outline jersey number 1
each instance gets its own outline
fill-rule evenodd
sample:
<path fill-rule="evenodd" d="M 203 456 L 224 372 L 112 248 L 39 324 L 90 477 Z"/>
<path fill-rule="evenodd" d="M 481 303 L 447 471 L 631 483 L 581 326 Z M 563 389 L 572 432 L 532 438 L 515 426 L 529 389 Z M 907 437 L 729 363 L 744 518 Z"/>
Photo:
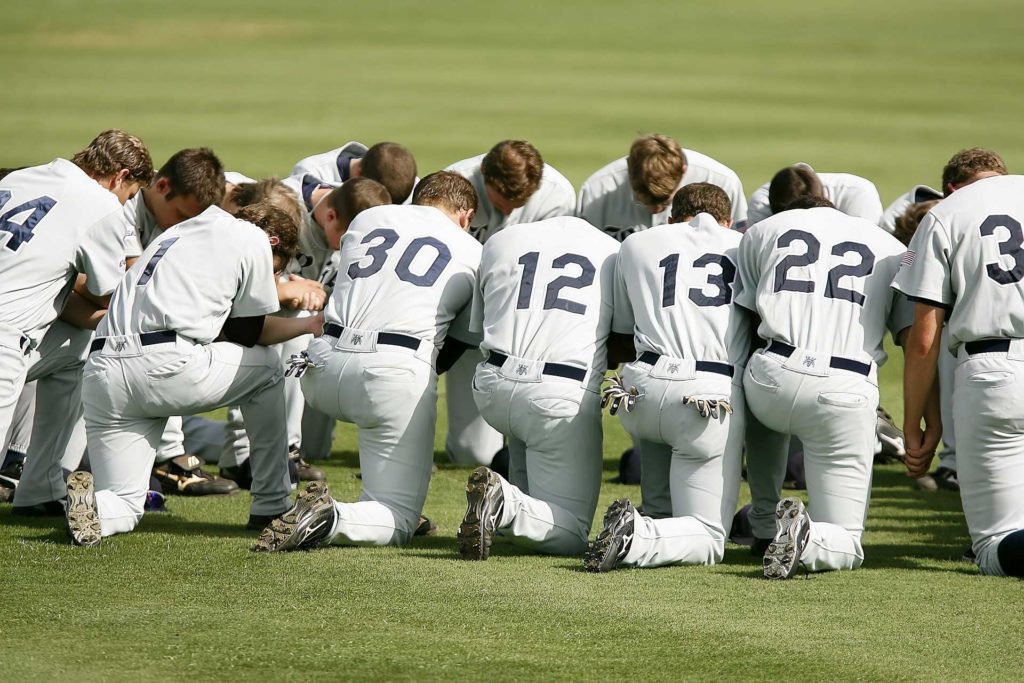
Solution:
<path fill-rule="evenodd" d="M 0 232 L 5 232 L 11 235 L 4 245 L 9 251 L 17 252 L 23 244 L 29 242 L 33 237 L 33 230 L 38 224 L 56 204 L 56 200 L 48 196 L 43 196 L 23 203 L 3 213 L 0 217 Z M 7 205 L 12 195 L 8 190 L 0 190 L 0 207 Z M 20 224 L 10 220 L 15 216 L 31 210 L 31 212 Z"/>

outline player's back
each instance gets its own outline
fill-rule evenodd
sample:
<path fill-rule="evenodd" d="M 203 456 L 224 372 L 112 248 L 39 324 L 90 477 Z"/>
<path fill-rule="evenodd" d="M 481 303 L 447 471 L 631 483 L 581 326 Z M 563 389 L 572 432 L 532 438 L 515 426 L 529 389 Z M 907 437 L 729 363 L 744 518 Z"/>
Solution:
<path fill-rule="evenodd" d="M 745 313 L 733 305 L 738 247 L 741 239 L 741 233 L 722 227 L 711 215 L 702 213 L 689 222 L 663 225 L 630 236 L 622 245 L 618 259 L 615 296 L 615 331 L 634 335 L 638 354 L 647 351 L 667 356 L 742 365 L 750 348 L 750 334 Z"/>
<path fill-rule="evenodd" d="M 148 246 L 114 291 L 107 314 L 97 330 L 97 335 L 106 336 L 163 331 L 172 331 L 199 343 L 209 343 L 218 336 L 226 318 L 263 315 L 278 310 L 278 305 L 270 244 L 266 234 L 253 224 L 235 218 L 218 207 L 211 206 L 198 216 L 171 227 Z"/>
<path fill-rule="evenodd" d="M 479 267 L 481 247 L 476 241 L 436 207 L 410 205 L 386 205 L 364 210 L 352 222 L 342 242 L 336 281 L 325 313 L 327 321 L 361 330 L 403 333 L 441 345 L 453 321 L 460 313 L 464 316 L 451 331 L 465 341 L 470 307 Z"/>
<path fill-rule="evenodd" d="M 484 247 L 480 273 L 480 297 L 475 304 L 474 321 L 484 329 L 483 349 L 523 358 L 575 364 L 593 368 L 601 373 L 607 365 L 606 344 L 611 327 L 614 266 L 619 245 L 615 240 L 594 230 L 590 224 L 578 218 L 568 216 L 509 227 L 493 237 Z"/>
<path fill-rule="evenodd" d="M 280 182 L 293 192 L 304 210 L 304 219 L 299 228 L 299 247 L 291 262 L 286 269 L 286 273 L 299 275 L 308 279 L 318 279 L 333 251 L 329 245 L 324 231 L 317 223 L 314 217 L 315 204 L 312 193 L 321 189 L 333 189 L 341 185 L 340 181 L 322 178 L 311 172 L 303 172 L 284 179 Z"/>
<path fill-rule="evenodd" d="M 558 170 L 544 162 L 540 185 L 537 190 L 522 207 L 514 209 L 506 216 L 493 206 L 489 200 L 481 165 L 486 154 L 481 154 L 455 163 L 444 169 L 457 173 L 470 181 L 473 185 L 478 197 L 478 206 L 471 225 L 472 232 L 482 243 L 502 229 L 517 224 L 534 222 L 557 216 L 570 216 L 574 214 L 576 202 L 575 188 Z"/>
<path fill-rule="evenodd" d="M 897 240 L 866 220 L 848 216 L 832 208 L 820 207 L 780 212 L 751 227 L 744 236 L 738 253 L 741 289 L 736 302 L 757 312 L 762 320 L 758 333 L 762 338 L 779 341 L 800 348 L 866 362 L 873 359 L 880 365 L 887 359 L 881 341 L 893 313 L 895 296 L 890 287 L 905 248 Z"/>
<path fill-rule="evenodd" d="M 111 233 L 97 225 L 101 219 L 120 211 L 122 207 L 115 195 L 105 190 L 72 162 L 61 158 L 50 163 L 13 172 L 0 181 L 0 323 L 29 334 L 52 323 L 61 311 L 75 272 L 85 272 L 94 278 L 103 278 L 105 283 L 92 283 L 89 288 L 97 293 L 116 283 L 124 256 L 124 235 Z M 92 286 L 103 284 L 98 291 Z"/>
<path fill-rule="evenodd" d="M 319 178 L 340 183 L 350 179 L 350 160 L 362 158 L 367 153 L 368 149 L 364 144 L 356 141 L 350 141 L 338 148 L 306 157 L 296 162 L 289 175 L 294 176 L 308 173 Z"/>
<path fill-rule="evenodd" d="M 931 241 L 932 249 L 939 248 L 950 254 L 949 290 L 943 292 L 938 281 L 933 281 L 934 296 L 926 292 L 921 297 L 934 301 L 952 303 L 953 309 L 948 319 L 952 344 L 989 338 L 1024 338 L 1024 204 L 1024 175 L 1008 175 L 983 179 L 959 189 L 934 207 L 922 222 L 917 234 Z M 915 238 L 910 245 L 916 259 L 927 258 L 928 249 Z"/>
<path fill-rule="evenodd" d="M 850 216 L 862 218 L 876 225 L 880 223 L 883 211 L 879 194 L 874 184 L 868 179 L 848 173 L 832 173 L 825 172 L 817 174 L 826 196 L 838 210 Z M 770 183 L 764 183 L 750 196 L 747 223 L 751 226 L 772 215 L 769 199 Z"/>

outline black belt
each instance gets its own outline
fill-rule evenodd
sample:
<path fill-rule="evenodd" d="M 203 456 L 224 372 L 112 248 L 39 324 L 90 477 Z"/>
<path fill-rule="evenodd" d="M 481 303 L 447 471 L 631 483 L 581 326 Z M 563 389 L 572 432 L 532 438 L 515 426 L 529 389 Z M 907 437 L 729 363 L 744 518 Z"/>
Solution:
<path fill-rule="evenodd" d="M 699 360 L 694 362 L 696 371 L 710 372 L 732 377 L 734 373 L 734 369 L 730 364 L 710 361 L 701 361 Z M 648 351 L 640 354 L 637 360 L 652 365 L 656 364 L 662 355 Z"/>
<path fill-rule="evenodd" d="M 1011 340 L 1007 339 L 988 339 L 968 342 L 964 344 L 966 352 L 970 355 L 986 353 L 1009 352 Z"/>
<path fill-rule="evenodd" d="M 845 370 L 857 373 L 866 376 L 870 376 L 871 366 L 870 364 L 846 358 L 836 356 L 832 356 L 829 364 L 831 368 Z M 788 357 L 792 355 L 796 350 L 796 348 L 783 342 L 773 340 L 769 344 L 766 350 L 776 354 Z"/>
<path fill-rule="evenodd" d="M 587 370 L 576 366 L 561 363 L 545 362 L 542 369 L 542 374 L 566 378 L 582 382 L 586 377 Z M 506 354 L 494 351 L 490 351 L 487 361 L 490 364 L 499 367 L 503 366 L 508 357 Z"/>
<path fill-rule="evenodd" d="M 162 343 L 174 342 L 178 335 L 173 331 L 164 330 L 155 332 L 143 333 L 139 335 L 140 345 L 145 346 Z M 92 341 L 89 352 L 89 354 L 102 350 L 106 342 L 109 337 L 97 337 Z"/>
<path fill-rule="evenodd" d="M 377 343 L 387 345 L 399 346 L 415 350 L 419 348 L 422 340 L 412 336 L 403 334 L 386 332 L 377 332 Z M 328 323 L 323 327 L 324 334 L 340 339 L 345 330 L 344 326 L 333 323 Z"/>

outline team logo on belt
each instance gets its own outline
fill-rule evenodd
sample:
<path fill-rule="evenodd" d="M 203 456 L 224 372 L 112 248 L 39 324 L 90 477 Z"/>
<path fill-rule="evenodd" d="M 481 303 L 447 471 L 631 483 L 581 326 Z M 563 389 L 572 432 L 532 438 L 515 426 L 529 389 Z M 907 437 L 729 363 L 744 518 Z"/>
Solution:
<path fill-rule="evenodd" d="M 517 374 L 521 376 L 527 374 L 528 370 L 528 366 L 524 364 L 520 364 L 517 368 Z"/>
<path fill-rule="evenodd" d="M 811 356 L 805 356 L 803 363 L 804 366 L 810 368 L 816 366 L 816 360 Z"/>
<path fill-rule="evenodd" d="M 667 368 L 667 371 L 674 374 L 679 372 L 680 363 L 670 363 Z"/>
<path fill-rule="evenodd" d="M 127 347 L 127 340 L 119 340 L 115 342 L 115 349 L 114 347 L 115 352 L 119 352 L 124 351 Z"/>
<path fill-rule="evenodd" d="M 354 345 L 361 345 L 362 341 L 362 335 L 353 335 L 351 339 L 351 343 Z"/>

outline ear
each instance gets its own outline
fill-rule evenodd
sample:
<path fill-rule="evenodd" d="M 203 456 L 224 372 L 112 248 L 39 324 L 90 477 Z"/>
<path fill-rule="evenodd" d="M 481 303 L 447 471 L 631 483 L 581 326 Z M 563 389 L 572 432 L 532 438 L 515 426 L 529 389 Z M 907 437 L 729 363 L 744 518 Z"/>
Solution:
<path fill-rule="evenodd" d="M 723 223 L 723 227 L 728 228 L 726 229 L 731 229 L 734 224 L 733 218 L 729 218 Z"/>
<path fill-rule="evenodd" d="M 274 247 L 278 246 L 280 244 L 280 240 L 278 236 L 268 235 L 268 239 L 271 246 Z"/>
<path fill-rule="evenodd" d="M 474 209 L 464 210 L 459 212 L 459 220 L 460 228 L 468 231 L 472 222 L 473 217 L 475 216 L 476 210 Z"/>
<path fill-rule="evenodd" d="M 112 191 L 118 189 L 126 183 L 129 175 L 129 169 L 122 169 L 107 179 L 107 188 Z"/>
<path fill-rule="evenodd" d="M 949 196 L 951 194 L 957 189 L 958 189 L 958 186 L 952 183 L 947 183 L 946 186 L 946 191 L 945 196 Z"/>
<path fill-rule="evenodd" d="M 668 223 L 671 224 L 673 224 L 677 222 L 677 221 L 675 218 L 670 215 L 668 219 Z"/>
<path fill-rule="evenodd" d="M 156 180 L 153 187 L 159 194 L 164 195 L 170 192 L 171 188 L 169 179 L 165 177 L 161 177 Z"/>

